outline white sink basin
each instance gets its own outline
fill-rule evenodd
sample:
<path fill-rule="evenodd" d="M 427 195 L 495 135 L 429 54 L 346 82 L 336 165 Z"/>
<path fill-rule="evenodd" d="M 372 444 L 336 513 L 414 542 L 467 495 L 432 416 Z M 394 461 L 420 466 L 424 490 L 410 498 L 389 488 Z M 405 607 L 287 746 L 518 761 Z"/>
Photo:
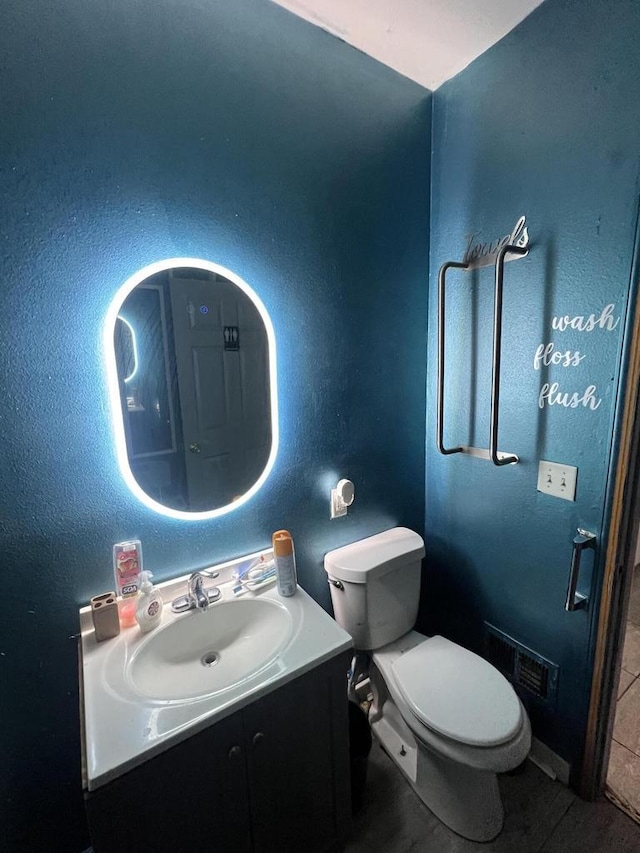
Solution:
<path fill-rule="evenodd" d="M 128 663 L 127 676 L 132 688 L 141 695 L 160 700 L 182 700 L 200 697 L 228 688 L 254 675 L 276 657 L 292 635 L 293 621 L 289 612 L 279 601 L 267 598 L 224 601 L 211 605 L 203 612 L 190 611 L 177 620 L 155 630 L 140 643 Z"/>
<path fill-rule="evenodd" d="M 238 710 L 352 646 L 351 637 L 300 587 L 292 598 L 280 597 L 275 584 L 237 596 L 235 576 L 238 569 L 258 557 L 272 558 L 272 550 L 266 549 L 207 569 L 218 572 L 216 583 L 223 595 L 204 612 L 172 613 L 170 601 L 185 594 L 189 574 L 158 585 L 165 602 L 161 624 L 148 634 L 142 634 L 137 626 L 123 630 L 115 639 L 97 643 L 89 606 L 80 611 L 82 644 L 83 782 L 92 791 L 182 740 Z"/>

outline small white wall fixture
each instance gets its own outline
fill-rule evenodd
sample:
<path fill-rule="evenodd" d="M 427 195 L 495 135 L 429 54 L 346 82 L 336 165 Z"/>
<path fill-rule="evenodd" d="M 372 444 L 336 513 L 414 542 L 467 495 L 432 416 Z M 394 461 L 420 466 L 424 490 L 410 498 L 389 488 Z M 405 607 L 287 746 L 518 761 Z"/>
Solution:
<path fill-rule="evenodd" d="M 347 515 L 349 506 L 353 504 L 355 496 L 355 488 L 353 482 L 347 479 L 341 479 L 338 483 L 335 489 L 331 489 L 330 515 L 331 519 L 337 518 Z"/>

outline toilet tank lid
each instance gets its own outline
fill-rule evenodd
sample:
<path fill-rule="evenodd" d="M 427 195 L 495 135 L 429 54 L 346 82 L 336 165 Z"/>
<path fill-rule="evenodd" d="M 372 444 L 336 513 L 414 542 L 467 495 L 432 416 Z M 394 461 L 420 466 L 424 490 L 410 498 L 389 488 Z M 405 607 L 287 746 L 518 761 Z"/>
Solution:
<path fill-rule="evenodd" d="M 380 576 L 407 563 L 422 559 L 425 552 L 423 540 L 418 534 L 404 527 L 397 527 L 352 543 L 329 552 L 325 555 L 324 566 L 328 574 L 337 579 L 353 583 L 363 583 Z"/>

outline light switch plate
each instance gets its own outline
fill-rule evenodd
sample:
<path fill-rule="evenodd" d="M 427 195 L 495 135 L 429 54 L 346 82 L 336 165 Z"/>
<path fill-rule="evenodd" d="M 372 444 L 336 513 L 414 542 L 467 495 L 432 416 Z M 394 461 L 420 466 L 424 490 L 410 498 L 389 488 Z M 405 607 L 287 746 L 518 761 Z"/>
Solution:
<path fill-rule="evenodd" d="M 578 471 L 577 467 L 541 460 L 539 464 L 537 488 L 538 491 L 563 499 L 571 501 L 575 501 L 577 475 Z"/>

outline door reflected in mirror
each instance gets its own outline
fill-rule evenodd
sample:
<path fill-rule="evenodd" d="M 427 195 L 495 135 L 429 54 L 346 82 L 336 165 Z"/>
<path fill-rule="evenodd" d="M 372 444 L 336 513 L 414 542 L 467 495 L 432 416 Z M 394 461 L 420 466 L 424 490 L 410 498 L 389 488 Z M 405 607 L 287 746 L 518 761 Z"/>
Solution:
<path fill-rule="evenodd" d="M 177 259 L 145 268 L 123 285 L 112 303 L 105 328 L 105 345 L 119 462 L 124 478 L 137 496 L 159 512 L 183 518 L 205 518 L 220 515 L 244 503 L 264 483 L 277 453 L 277 411 L 275 359 L 275 341 L 271 321 L 260 299 L 243 280 L 216 264 L 194 259 Z"/>

